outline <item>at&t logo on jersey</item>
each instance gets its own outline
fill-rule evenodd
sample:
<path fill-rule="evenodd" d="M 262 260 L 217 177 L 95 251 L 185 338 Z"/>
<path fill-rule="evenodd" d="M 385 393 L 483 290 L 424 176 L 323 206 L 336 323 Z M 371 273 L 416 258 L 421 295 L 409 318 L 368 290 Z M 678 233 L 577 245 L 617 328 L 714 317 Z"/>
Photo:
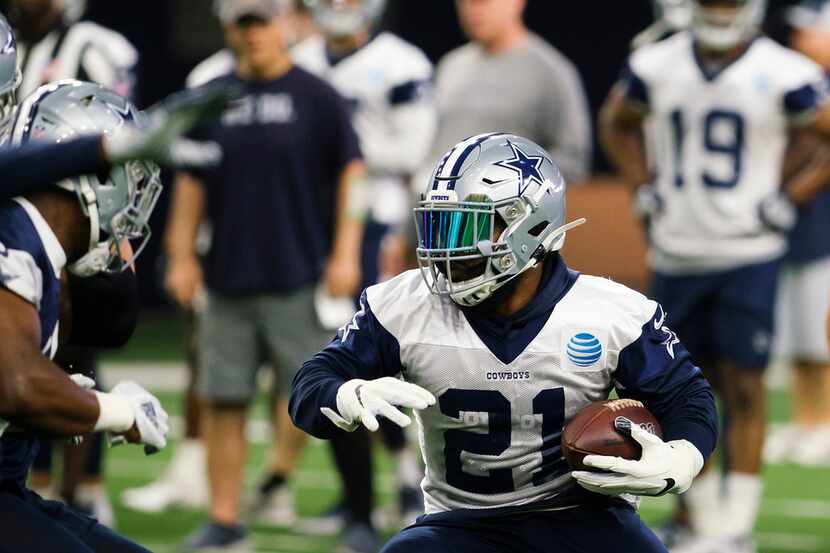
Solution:
<path fill-rule="evenodd" d="M 604 350 L 601 340 L 593 333 L 586 331 L 581 331 L 571 334 L 564 349 L 566 357 L 572 366 L 577 369 L 601 368 Z"/>

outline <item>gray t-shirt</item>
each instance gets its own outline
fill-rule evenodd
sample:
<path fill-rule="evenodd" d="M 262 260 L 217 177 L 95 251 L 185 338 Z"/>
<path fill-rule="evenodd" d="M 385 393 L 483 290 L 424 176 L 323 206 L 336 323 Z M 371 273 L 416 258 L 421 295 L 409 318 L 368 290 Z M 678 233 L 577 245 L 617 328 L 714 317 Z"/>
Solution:
<path fill-rule="evenodd" d="M 467 137 L 490 131 L 511 132 L 535 141 L 548 151 L 568 181 L 575 182 L 586 177 L 590 166 L 592 142 L 590 117 L 587 102 L 578 72 L 570 61 L 539 36 L 531 34 L 524 43 L 504 53 L 489 56 L 478 44 L 470 43 L 447 54 L 437 68 L 437 100 L 439 112 L 439 127 L 429 161 L 434 164 L 454 145 Z"/>

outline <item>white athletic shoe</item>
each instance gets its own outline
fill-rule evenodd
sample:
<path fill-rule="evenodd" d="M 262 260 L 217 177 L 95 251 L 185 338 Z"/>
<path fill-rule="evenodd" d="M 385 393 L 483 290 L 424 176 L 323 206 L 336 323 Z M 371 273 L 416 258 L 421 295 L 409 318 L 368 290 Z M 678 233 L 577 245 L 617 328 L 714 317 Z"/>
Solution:
<path fill-rule="evenodd" d="M 789 462 L 792 451 L 803 439 L 804 432 L 798 425 L 792 424 L 788 424 L 780 427 L 771 432 L 766 438 L 763 451 L 763 457 L 765 462 L 775 464 L 780 464 Z"/>
<path fill-rule="evenodd" d="M 274 526 L 293 526 L 297 521 L 297 517 L 294 505 L 294 496 L 292 491 L 285 483 L 273 491 L 265 495 L 259 494 L 252 505 L 249 510 L 249 517 L 257 522 Z"/>
<path fill-rule="evenodd" d="M 826 466 L 830 465 L 830 425 L 824 425 L 813 430 L 806 431 L 802 431 L 800 438 L 794 445 L 789 457 L 791 462 L 799 465 L 808 466 Z"/>
<path fill-rule="evenodd" d="M 180 444 L 163 475 L 156 481 L 143 487 L 128 489 L 122 493 L 121 498 L 124 505 L 134 510 L 151 513 L 157 513 L 175 505 L 193 508 L 203 508 L 207 506 L 209 496 L 206 472 L 206 452 L 201 442 L 194 440 L 187 440 Z"/>
<path fill-rule="evenodd" d="M 102 484 L 80 484 L 75 493 L 75 503 L 80 506 L 92 516 L 97 519 L 99 523 L 110 528 L 115 528 L 116 523 L 114 510 L 111 503 L 105 488 Z"/>

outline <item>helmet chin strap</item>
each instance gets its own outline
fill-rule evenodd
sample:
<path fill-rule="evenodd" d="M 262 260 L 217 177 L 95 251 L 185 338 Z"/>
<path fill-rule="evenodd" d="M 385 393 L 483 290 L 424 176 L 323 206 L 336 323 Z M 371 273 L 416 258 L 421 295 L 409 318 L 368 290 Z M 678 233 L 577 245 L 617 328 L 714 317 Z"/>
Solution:
<path fill-rule="evenodd" d="M 492 280 L 484 283 L 480 286 L 461 293 L 450 294 L 451 299 L 456 303 L 466 306 L 475 306 L 486 300 L 497 290 L 523 273 L 539 264 L 549 252 L 560 250 L 563 244 L 566 232 L 587 222 L 587 218 L 580 218 L 548 232 L 537 250 L 537 252 L 523 268 L 514 274 L 502 280 Z M 471 280 L 483 279 L 483 275 Z M 458 284 L 469 284 L 469 281 Z"/>
<path fill-rule="evenodd" d="M 88 180 L 89 176 L 81 176 L 76 184 L 71 182 L 63 181 L 59 184 L 63 189 L 75 190 L 81 203 L 82 210 L 89 220 L 90 236 L 88 249 L 86 253 L 67 268 L 79 276 L 90 276 L 99 272 L 105 268 L 107 260 L 101 255 L 100 232 L 100 221 L 96 195 Z M 106 250 L 110 250 L 107 245 Z"/>

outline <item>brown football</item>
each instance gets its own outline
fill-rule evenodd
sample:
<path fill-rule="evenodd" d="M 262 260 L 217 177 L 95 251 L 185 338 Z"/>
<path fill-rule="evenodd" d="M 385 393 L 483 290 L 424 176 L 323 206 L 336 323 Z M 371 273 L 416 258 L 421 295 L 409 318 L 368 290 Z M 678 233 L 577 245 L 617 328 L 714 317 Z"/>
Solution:
<path fill-rule="evenodd" d="M 615 427 L 615 420 L 619 417 L 625 417 L 638 424 L 662 438 L 662 433 L 659 423 L 651 413 L 638 401 L 630 399 L 620 399 L 594 402 L 579 411 L 566 425 L 562 434 L 562 448 L 564 457 L 574 470 L 597 470 L 582 464 L 584 456 L 591 454 L 617 456 L 635 461 L 641 457 L 641 447 L 635 440 Z"/>

